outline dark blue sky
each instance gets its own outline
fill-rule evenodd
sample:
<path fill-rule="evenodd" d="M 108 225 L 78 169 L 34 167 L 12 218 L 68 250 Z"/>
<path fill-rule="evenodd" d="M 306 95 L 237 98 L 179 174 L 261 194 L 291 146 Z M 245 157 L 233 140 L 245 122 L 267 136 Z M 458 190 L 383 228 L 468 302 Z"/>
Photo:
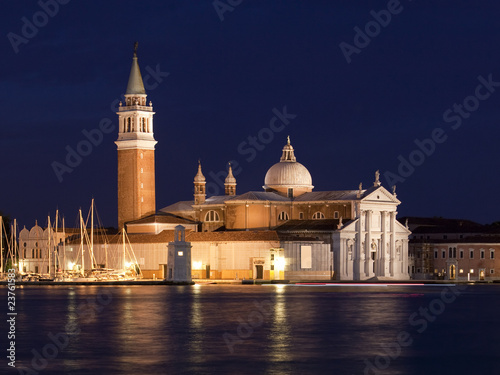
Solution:
<path fill-rule="evenodd" d="M 482 80 L 500 82 L 500 3 L 496 1 L 415 1 L 388 2 L 394 13 L 387 23 L 387 11 L 379 14 L 386 26 L 377 26 L 372 13 L 387 9 L 388 1 L 243 1 L 219 17 L 211 1 L 70 1 L 45 17 L 37 1 L 4 2 L 1 17 L 0 99 L 2 104 L 0 209 L 18 219 L 21 225 L 32 226 L 36 218 L 45 225 L 47 214 L 58 207 L 66 217 L 67 225 L 75 225 L 78 207 L 87 209 L 93 196 L 105 225 L 116 225 L 116 128 L 59 181 L 52 168 L 53 161 L 64 164 L 68 146 L 74 149 L 85 137 L 81 131 L 97 129 L 103 119 L 117 120 L 110 106 L 126 89 L 134 42 L 139 41 L 138 57 L 143 76 L 160 71 L 159 82 L 151 78 L 147 92 L 155 111 L 157 209 L 192 196 L 192 182 L 200 158 L 208 183 L 215 181 L 209 176 L 225 170 L 228 160 L 238 161 L 237 191 L 261 190 L 266 170 L 277 161 L 289 134 L 298 160 L 310 170 L 316 191 L 356 189 L 361 181 L 366 188 L 372 184 L 377 168 L 387 189 L 396 175 L 400 215 L 461 217 L 484 223 L 500 220 L 499 146 L 500 88 L 491 83 L 476 90 Z M 297 116 L 280 132 L 267 131 L 274 109 L 284 110 Z M 428 139 L 441 127 L 440 142 L 421 154 L 414 140 Z M 252 160 L 247 138 L 260 135 L 266 139 Z M 339 46 L 343 42 L 358 48 L 347 60 Z M 398 172 L 402 158 L 418 164 L 410 174 L 407 168 Z M 368 41 L 356 38 L 355 26 L 374 35 Z M 26 20 L 41 25 L 35 30 L 25 26 Z M 464 118 L 459 125 L 455 112 L 460 110 Z M 447 122 L 442 117 L 450 109 Z"/>

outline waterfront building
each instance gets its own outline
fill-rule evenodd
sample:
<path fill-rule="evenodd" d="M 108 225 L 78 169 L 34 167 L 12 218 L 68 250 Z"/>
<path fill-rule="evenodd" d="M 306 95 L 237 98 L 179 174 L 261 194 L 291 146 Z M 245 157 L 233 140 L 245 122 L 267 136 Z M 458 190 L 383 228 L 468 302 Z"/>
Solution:
<path fill-rule="evenodd" d="M 409 227 L 413 229 L 409 245 L 410 278 L 417 279 L 474 280 L 500 280 L 500 262 L 498 256 L 500 249 L 500 230 L 499 226 L 483 225 L 467 220 L 435 218 L 423 218 L 410 217 L 400 219 L 408 223 Z"/>

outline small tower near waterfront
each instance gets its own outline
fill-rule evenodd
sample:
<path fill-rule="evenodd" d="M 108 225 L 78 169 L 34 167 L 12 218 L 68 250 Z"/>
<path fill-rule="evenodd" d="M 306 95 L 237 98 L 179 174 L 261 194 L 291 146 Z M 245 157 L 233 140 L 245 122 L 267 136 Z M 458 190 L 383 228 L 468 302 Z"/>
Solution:
<path fill-rule="evenodd" d="M 167 273 L 165 276 L 165 280 L 175 282 L 188 283 L 192 283 L 191 272 L 191 243 L 185 241 L 185 228 L 181 225 L 177 225 L 174 230 L 174 241 L 168 243 Z"/>

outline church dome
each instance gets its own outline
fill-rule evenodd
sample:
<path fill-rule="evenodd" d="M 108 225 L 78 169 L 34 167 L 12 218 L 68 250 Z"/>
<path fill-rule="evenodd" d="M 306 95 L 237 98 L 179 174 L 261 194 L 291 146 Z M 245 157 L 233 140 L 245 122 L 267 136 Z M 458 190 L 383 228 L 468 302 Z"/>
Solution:
<path fill-rule="evenodd" d="M 303 192 L 312 191 L 312 178 L 309 172 L 305 166 L 297 162 L 294 154 L 294 150 L 290 143 L 290 139 L 288 138 L 287 143 L 284 147 L 282 156 L 279 163 L 274 164 L 267 172 L 265 178 L 265 184 L 264 189 L 269 190 L 275 190 L 287 193 L 288 188 L 297 189 Z"/>

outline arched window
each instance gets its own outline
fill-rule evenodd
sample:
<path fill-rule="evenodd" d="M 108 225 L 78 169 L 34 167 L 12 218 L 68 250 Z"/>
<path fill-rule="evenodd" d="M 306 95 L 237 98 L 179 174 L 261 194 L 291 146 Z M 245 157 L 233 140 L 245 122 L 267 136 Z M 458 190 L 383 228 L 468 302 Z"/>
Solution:
<path fill-rule="evenodd" d="M 278 217 L 278 220 L 283 221 L 289 220 L 289 218 L 288 213 L 283 211 L 283 212 L 280 213 Z"/>
<path fill-rule="evenodd" d="M 129 118 L 131 117 L 127 118 L 127 132 L 130 132 L 131 130 L 131 118 Z"/>
<path fill-rule="evenodd" d="M 340 212 L 336 211 L 334 213 L 334 219 L 338 219 L 339 217 L 339 213 Z"/>
<path fill-rule="evenodd" d="M 220 221 L 219 214 L 215 211 L 212 210 L 207 212 L 205 218 L 205 222 L 215 222 Z"/>
<path fill-rule="evenodd" d="M 317 212 L 313 214 L 312 218 L 315 219 L 324 219 L 325 217 L 325 215 L 321 212 Z"/>
<path fill-rule="evenodd" d="M 32 248 L 32 253 L 31 258 L 35 258 L 34 248 L 33 250 Z"/>

